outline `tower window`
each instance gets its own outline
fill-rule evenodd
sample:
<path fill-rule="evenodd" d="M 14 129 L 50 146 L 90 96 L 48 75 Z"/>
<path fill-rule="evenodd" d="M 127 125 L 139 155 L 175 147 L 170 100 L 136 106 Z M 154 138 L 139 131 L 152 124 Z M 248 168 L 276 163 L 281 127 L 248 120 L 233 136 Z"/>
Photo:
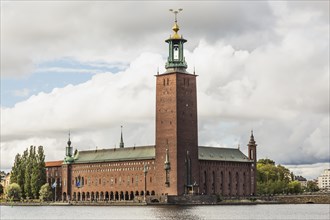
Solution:
<path fill-rule="evenodd" d="M 167 85 L 169 85 L 169 79 L 167 77 Z"/>

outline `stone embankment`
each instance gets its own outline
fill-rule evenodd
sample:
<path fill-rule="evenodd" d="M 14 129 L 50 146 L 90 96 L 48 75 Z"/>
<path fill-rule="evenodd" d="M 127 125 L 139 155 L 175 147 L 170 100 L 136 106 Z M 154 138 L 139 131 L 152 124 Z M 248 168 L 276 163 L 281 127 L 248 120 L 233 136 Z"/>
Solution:
<path fill-rule="evenodd" d="M 281 203 L 290 204 L 304 204 L 308 203 L 323 204 L 330 204 L 330 194 L 320 194 L 318 195 L 294 195 L 278 196 L 274 196 L 275 201 L 277 201 Z"/>
<path fill-rule="evenodd" d="M 159 196 L 161 197 L 153 196 L 147 197 L 146 201 L 142 200 L 124 201 L 125 200 L 117 201 L 109 201 L 79 202 L 71 201 L 70 203 L 66 202 L 42 202 L 44 203 L 36 202 L 2 202 L 1 205 L 18 206 L 63 206 L 67 205 L 86 206 L 132 206 L 155 205 L 245 205 L 268 204 L 306 204 L 310 203 L 319 204 L 330 204 L 330 194 L 328 193 L 326 194 L 300 195 L 288 195 L 274 196 L 260 197 L 238 198 L 228 198 L 220 197 L 216 195 L 196 195 L 174 196 Z"/>

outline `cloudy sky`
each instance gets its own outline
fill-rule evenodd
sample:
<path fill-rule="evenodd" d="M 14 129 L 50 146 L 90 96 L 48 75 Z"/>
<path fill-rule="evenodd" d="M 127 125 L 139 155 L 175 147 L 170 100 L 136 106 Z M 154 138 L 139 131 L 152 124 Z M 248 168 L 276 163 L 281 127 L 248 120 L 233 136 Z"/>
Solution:
<path fill-rule="evenodd" d="M 310 179 L 318 176 L 322 170 L 329 167 L 329 1 L 209 1 L 156 2 L 104 1 L 1 1 L 1 169 L 10 170 L 15 155 L 31 145 L 44 145 L 47 160 L 63 160 L 69 129 L 74 147 L 78 149 L 112 148 L 119 145 L 120 125 L 124 126 L 124 141 L 126 146 L 155 144 L 155 75 L 158 69 L 163 73 L 168 50 L 165 40 L 170 36 L 174 18 L 168 8 L 184 8 L 183 12 L 179 14 L 180 33 L 189 41 L 185 44 L 185 54 L 188 65 L 188 71 L 192 72 L 195 66 L 198 83 L 199 144 L 206 146 L 239 148 L 246 153 L 251 128 L 253 129 L 258 146 L 258 158 L 271 158 L 277 163 L 286 165 L 298 175 L 302 175 Z"/>

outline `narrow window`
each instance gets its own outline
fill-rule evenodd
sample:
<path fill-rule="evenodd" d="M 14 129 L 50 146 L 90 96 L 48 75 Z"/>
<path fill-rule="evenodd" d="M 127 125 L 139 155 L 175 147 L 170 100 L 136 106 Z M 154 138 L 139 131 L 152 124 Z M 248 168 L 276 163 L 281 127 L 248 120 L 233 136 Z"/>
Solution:
<path fill-rule="evenodd" d="M 167 77 L 167 85 L 169 85 L 169 79 Z"/>

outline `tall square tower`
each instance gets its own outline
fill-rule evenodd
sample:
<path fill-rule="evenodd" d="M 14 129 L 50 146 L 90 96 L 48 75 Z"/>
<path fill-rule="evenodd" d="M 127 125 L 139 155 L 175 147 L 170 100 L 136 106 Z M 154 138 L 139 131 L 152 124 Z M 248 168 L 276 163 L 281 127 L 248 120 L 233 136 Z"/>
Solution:
<path fill-rule="evenodd" d="M 159 190 L 169 195 L 180 195 L 193 192 L 193 186 L 198 186 L 199 180 L 198 147 L 197 103 L 196 82 L 196 74 L 191 74 L 186 71 L 187 65 L 185 61 L 183 50 L 183 44 L 187 41 L 178 35 L 179 27 L 175 18 L 175 23 L 173 27 L 174 34 L 166 41 L 169 45 L 169 53 L 168 60 L 166 64 L 166 73 L 156 75 L 156 152 L 157 182 Z"/>

